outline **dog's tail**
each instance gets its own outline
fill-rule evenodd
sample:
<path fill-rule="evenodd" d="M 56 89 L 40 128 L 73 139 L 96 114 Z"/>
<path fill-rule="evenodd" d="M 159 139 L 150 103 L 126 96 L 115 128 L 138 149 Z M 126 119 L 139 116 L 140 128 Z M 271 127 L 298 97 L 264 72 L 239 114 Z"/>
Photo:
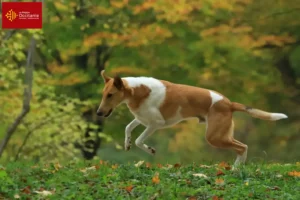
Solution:
<path fill-rule="evenodd" d="M 236 102 L 232 102 L 232 110 L 234 111 L 238 111 L 245 112 L 249 114 L 253 117 L 265 120 L 269 120 L 274 121 L 282 119 L 288 118 L 288 116 L 284 114 L 280 113 L 272 113 L 268 112 L 253 108 L 245 106 L 245 105 Z"/>

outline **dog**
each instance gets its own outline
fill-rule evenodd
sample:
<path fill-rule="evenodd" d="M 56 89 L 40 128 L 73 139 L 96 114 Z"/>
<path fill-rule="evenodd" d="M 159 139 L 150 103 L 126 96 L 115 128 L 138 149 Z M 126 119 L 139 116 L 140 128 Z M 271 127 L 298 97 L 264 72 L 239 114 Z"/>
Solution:
<path fill-rule="evenodd" d="M 150 154 L 154 155 L 156 151 L 154 148 L 145 144 L 145 140 L 157 130 L 164 128 L 169 127 L 182 121 L 194 118 L 198 118 L 199 122 L 206 124 L 206 141 L 215 148 L 232 149 L 237 153 L 237 157 L 234 166 L 245 163 L 247 156 L 247 152 L 248 146 L 235 139 L 234 138 L 234 123 L 232 119 L 233 112 L 238 111 L 247 113 L 251 116 L 260 119 L 273 121 L 288 118 L 287 115 L 280 113 L 271 113 L 243 105 L 243 104 L 231 101 L 223 95 L 215 91 L 207 89 L 186 85 L 173 83 L 149 77 L 129 77 L 121 78 L 117 76 L 113 78 L 106 75 L 103 69 L 101 75 L 105 84 L 102 99 L 99 107 L 97 110 L 97 116 L 109 117 L 115 108 L 122 103 L 126 103 L 131 113 L 134 115 L 135 119 L 128 124 L 125 130 L 125 151 L 131 149 L 131 132 L 140 124 L 147 127 L 135 141 L 136 146 Z"/>

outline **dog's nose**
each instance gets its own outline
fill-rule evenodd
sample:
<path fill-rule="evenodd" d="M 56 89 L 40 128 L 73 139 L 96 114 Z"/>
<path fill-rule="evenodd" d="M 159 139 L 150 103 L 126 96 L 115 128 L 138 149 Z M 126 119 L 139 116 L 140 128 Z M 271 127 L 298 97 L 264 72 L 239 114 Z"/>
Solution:
<path fill-rule="evenodd" d="M 97 115 L 99 116 L 103 116 L 103 112 L 101 111 L 97 111 Z"/>

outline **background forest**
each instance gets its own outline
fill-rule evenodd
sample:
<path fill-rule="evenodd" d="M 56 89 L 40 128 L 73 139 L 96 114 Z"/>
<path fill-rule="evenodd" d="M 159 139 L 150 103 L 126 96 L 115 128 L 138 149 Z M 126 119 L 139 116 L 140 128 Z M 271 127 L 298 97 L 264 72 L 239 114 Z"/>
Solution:
<path fill-rule="evenodd" d="M 0 53 L 0 163 L 17 160 L 41 162 L 57 161 L 61 162 L 77 159 L 98 159 L 125 162 L 143 160 L 163 163 L 170 162 L 180 162 L 185 163 L 211 161 L 235 160 L 235 152 L 214 149 L 207 144 L 204 136 L 205 126 L 198 124 L 197 120 L 183 122 L 171 128 L 158 131 L 146 142 L 156 147 L 157 153 L 155 158 L 135 147 L 126 153 L 123 148 L 125 126 L 133 119 L 125 105 L 118 108 L 110 118 L 104 120 L 96 115 L 96 110 L 100 103 L 103 86 L 100 71 L 105 69 L 108 75 L 133 76 L 149 76 L 174 82 L 213 89 L 225 95 L 234 101 L 269 111 L 285 113 L 290 117 L 286 120 L 271 122 L 259 120 L 242 113 L 235 113 L 236 138 L 249 145 L 249 162 L 258 161 L 292 162 L 300 158 L 300 1 L 296 0 L 112 0 L 57 0 L 43 2 L 43 30 L 1 30 Z M 141 133 L 144 127 L 138 127 L 133 133 L 133 140 Z"/>

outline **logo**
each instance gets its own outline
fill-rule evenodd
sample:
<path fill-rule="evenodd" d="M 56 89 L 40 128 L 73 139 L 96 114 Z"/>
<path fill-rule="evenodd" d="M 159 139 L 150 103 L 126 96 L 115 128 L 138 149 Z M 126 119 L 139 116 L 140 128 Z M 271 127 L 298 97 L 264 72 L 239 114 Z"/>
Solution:
<path fill-rule="evenodd" d="M 42 28 L 42 2 L 2 2 L 2 28 L 5 29 L 38 29 Z"/>
<path fill-rule="evenodd" d="M 6 16 L 8 20 L 12 22 L 15 18 L 16 20 L 17 15 L 16 12 L 14 12 L 11 8 L 11 10 L 7 12 L 5 16 Z"/>

